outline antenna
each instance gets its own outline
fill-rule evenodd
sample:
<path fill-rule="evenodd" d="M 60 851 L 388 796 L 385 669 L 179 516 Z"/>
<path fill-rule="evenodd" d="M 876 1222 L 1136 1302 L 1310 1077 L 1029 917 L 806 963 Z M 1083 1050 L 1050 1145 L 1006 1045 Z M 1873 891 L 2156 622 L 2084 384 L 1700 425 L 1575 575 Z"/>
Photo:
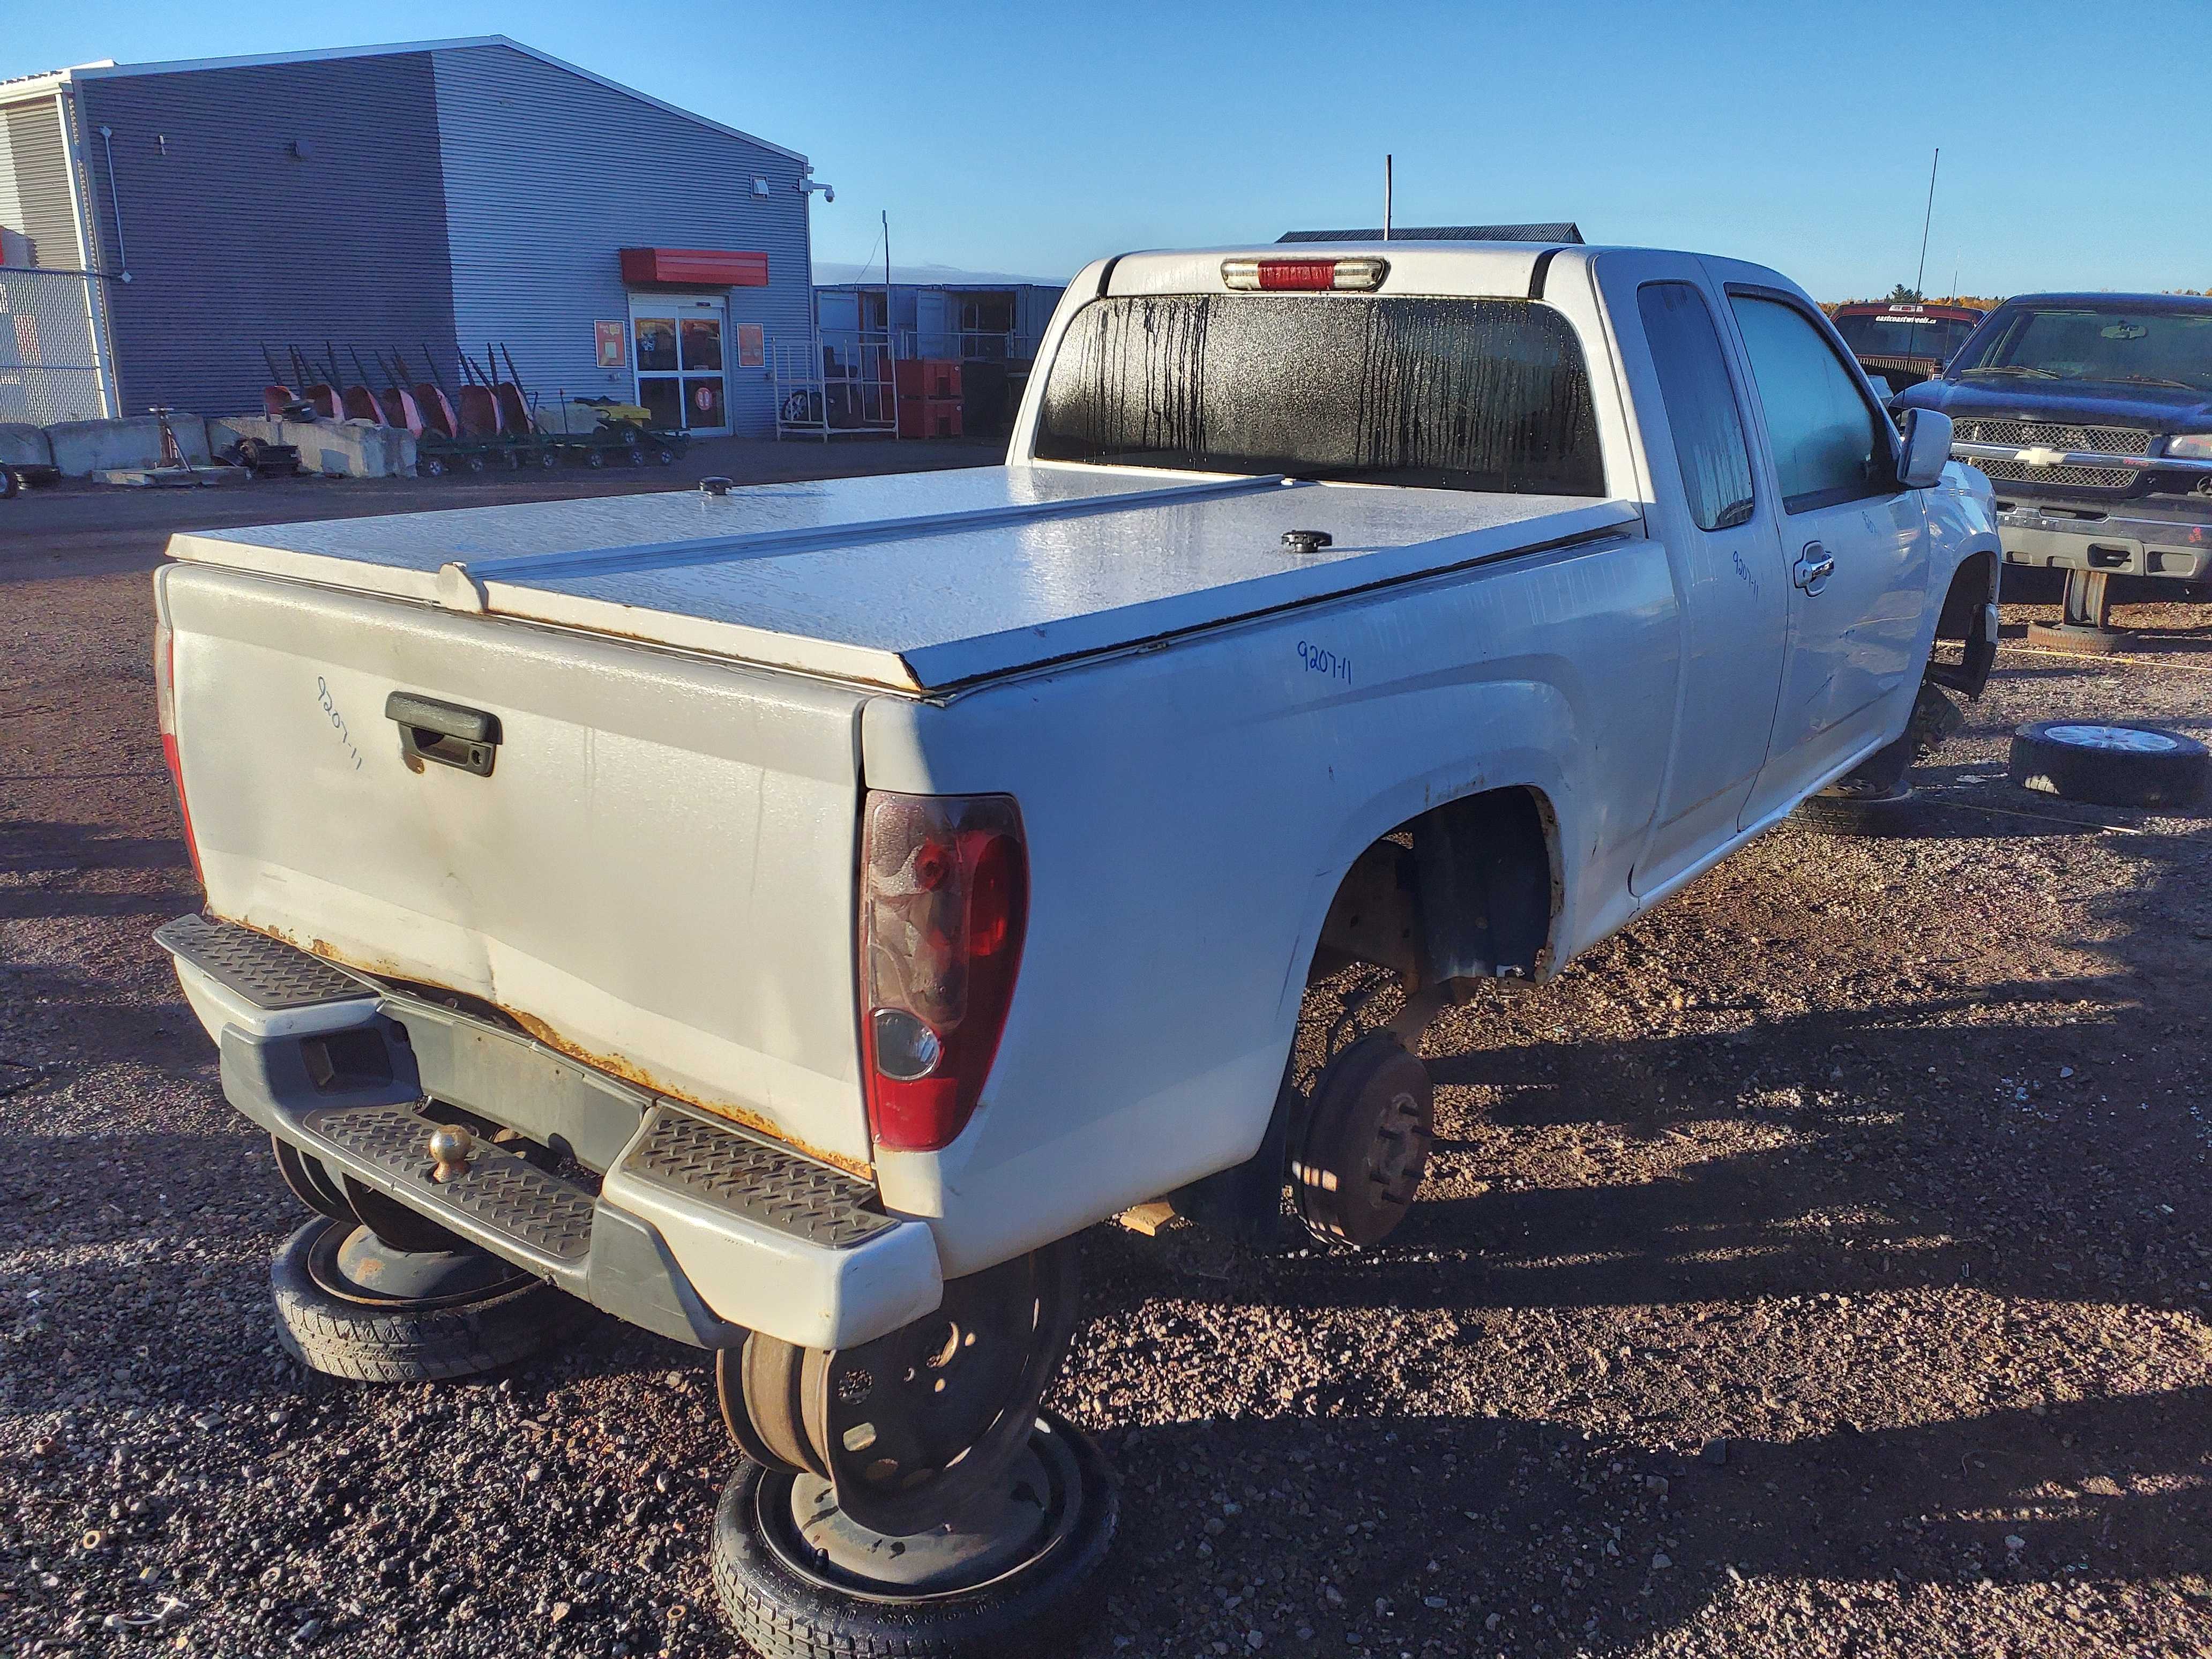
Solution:
<path fill-rule="evenodd" d="M 1932 161 L 1926 212 L 1923 220 L 1923 237 L 1914 289 L 1916 295 L 1922 295 L 1929 231 L 1932 222 L 1932 207 L 1937 167 L 1940 164 L 1940 147 L 1936 147 Z"/>
<path fill-rule="evenodd" d="M 887 210 L 880 210 L 881 234 L 884 240 L 885 349 L 886 357 L 895 365 L 897 360 L 897 343 L 894 324 L 893 309 L 891 249 L 889 237 Z M 892 435 L 895 443 L 900 437 L 896 384 L 893 389 Z M 919 348 L 919 311 L 917 316 L 917 352 Z"/>
<path fill-rule="evenodd" d="M 1382 233 L 1382 239 L 1387 242 L 1391 237 L 1393 200 L 1393 156 L 1386 152 L 1385 163 L 1385 185 Z"/>

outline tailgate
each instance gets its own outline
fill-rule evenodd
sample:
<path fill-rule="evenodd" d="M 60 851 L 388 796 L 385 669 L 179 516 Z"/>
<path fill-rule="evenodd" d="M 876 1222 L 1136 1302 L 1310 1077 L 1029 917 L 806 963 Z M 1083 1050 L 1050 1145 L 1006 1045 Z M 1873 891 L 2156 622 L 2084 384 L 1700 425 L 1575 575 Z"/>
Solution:
<path fill-rule="evenodd" d="M 172 630 L 183 786 L 212 912 L 368 972 L 459 992 L 497 1006 L 542 1041 L 649 1088 L 751 1123 L 848 1166 L 870 1158 L 853 1009 L 858 692 L 834 685 L 547 628 L 198 566 L 169 565 L 156 578 L 161 611 Z M 490 774 L 405 758 L 386 702 L 396 690 L 491 714 L 498 724 Z"/>

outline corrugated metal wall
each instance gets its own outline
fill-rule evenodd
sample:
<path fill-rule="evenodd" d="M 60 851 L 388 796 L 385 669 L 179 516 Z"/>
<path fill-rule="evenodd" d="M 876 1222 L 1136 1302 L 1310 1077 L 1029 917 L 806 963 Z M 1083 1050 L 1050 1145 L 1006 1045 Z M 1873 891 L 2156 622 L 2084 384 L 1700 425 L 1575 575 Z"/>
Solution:
<path fill-rule="evenodd" d="M 0 106 L 0 265 L 73 270 L 83 269 L 87 263 L 78 242 L 71 205 L 58 94 Z"/>
<path fill-rule="evenodd" d="M 773 435 L 773 387 L 768 368 L 737 369 L 733 336 L 741 323 L 763 324 L 769 340 L 805 337 L 811 324 L 806 198 L 797 188 L 802 165 L 790 155 L 720 131 L 505 46 L 488 46 L 435 52 L 438 115 L 457 325 L 465 347 L 480 354 L 487 340 L 504 343 L 533 392 L 631 396 L 631 374 L 597 367 L 593 322 L 629 318 L 617 252 L 623 246 L 763 251 L 769 257 L 769 286 L 727 289 L 732 348 L 726 393 L 735 432 Z M 753 194 L 754 178 L 768 179 L 768 195 Z"/>
<path fill-rule="evenodd" d="M 79 78 L 77 85 L 85 160 L 103 270 L 121 268 L 100 125 L 112 127 L 115 184 L 132 282 L 106 283 L 110 327 L 126 414 L 160 402 L 210 416 L 257 410 L 266 375 L 259 347 L 338 345 L 343 373 L 354 373 L 344 348 L 404 347 L 419 367 L 422 344 L 434 345 L 450 368 L 453 344 L 453 297 L 430 55 L 403 53 L 315 62 Z"/>
<path fill-rule="evenodd" d="M 41 424 L 100 416 L 105 410 L 91 309 L 94 295 L 73 209 L 60 96 L 51 94 L 0 105 L 0 422 Z"/>

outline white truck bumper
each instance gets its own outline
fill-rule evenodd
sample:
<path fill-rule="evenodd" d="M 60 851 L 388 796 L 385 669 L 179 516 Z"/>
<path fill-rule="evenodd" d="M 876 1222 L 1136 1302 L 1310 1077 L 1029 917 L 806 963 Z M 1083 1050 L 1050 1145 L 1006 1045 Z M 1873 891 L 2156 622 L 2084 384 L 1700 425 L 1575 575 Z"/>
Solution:
<path fill-rule="evenodd" d="M 732 1346 L 751 1329 L 812 1348 L 848 1348 L 923 1316 L 939 1304 L 943 1285 L 934 1238 L 926 1223 L 885 1214 L 869 1183 L 764 1136 L 635 1088 L 498 1025 L 406 996 L 252 931 L 194 915 L 166 925 L 155 937 L 173 957 L 185 998 L 220 1047 L 225 1094 L 244 1115 L 341 1176 L 390 1196 L 457 1234 L 629 1322 L 702 1347 Z M 485 1143 L 459 1176 L 436 1182 L 424 1146 L 442 1107 L 507 1127 L 575 1160 L 568 1175 Z"/>

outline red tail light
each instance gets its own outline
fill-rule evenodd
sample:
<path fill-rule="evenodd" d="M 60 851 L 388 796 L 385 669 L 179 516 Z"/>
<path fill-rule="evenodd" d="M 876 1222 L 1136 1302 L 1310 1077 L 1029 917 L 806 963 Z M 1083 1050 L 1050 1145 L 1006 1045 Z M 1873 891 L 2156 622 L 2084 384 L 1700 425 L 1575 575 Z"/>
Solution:
<path fill-rule="evenodd" d="M 865 808 L 860 883 L 860 974 L 866 1096 L 873 1141 L 887 1149 L 933 1151 L 951 1144 L 971 1116 L 994 1060 L 1018 975 L 1026 922 L 1028 864 L 1018 810 L 1011 796 L 919 796 L 874 791 Z"/>
<path fill-rule="evenodd" d="M 157 692 L 157 720 L 166 763 L 176 793 L 186 847 L 195 874 L 204 890 L 205 882 L 184 787 L 176 729 L 173 630 L 165 621 L 157 623 L 155 647 L 155 668 Z"/>

